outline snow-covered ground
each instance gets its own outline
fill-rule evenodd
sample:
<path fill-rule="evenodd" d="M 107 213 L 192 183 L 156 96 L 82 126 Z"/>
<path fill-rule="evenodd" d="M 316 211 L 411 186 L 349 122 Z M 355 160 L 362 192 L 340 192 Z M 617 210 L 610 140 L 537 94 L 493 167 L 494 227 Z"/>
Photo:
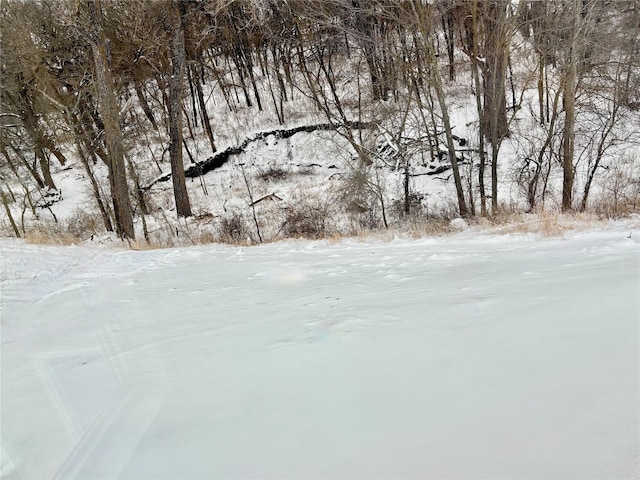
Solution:
<path fill-rule="evenodd" d="M 537 239 L 531 236 L 474 236 L 467 232 L 448 238 L 381 242 L 285 242 L 247 248 L 216 246 L 133 252 L 91 247 L 45 247 L 7 241 L 0 243 L 2 328 L 1 389 L 2 476 L 9 479 L 54 478 L 353 478 L 618 479 L 639 477 L 640 423 L 640 229 L 620 225 L 598 232 L 574 233 L 563 239 Z"/>

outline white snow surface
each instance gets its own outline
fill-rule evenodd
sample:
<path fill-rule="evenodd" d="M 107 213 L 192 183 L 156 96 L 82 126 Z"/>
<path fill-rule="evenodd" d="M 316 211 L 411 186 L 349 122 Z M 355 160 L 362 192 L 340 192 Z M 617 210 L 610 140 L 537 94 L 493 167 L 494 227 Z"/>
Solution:
<path fill-rule="evenodd" d="M 136 252 L 93 247 L 47 247 L 0 241 L 2 300 L 1 400 L 2 476 L 8 479 L 318 478 L 597 479 L 639 478 L 640 422 L 639 409 L 640 231 L 613 227 L 605 231 L 574 233 L 563 239 L 537 239 L 530 236 L 479 236 L 466 231 L 448 238 L 392 241 L 286 242 L 243 248 L 220 245 Z"/>

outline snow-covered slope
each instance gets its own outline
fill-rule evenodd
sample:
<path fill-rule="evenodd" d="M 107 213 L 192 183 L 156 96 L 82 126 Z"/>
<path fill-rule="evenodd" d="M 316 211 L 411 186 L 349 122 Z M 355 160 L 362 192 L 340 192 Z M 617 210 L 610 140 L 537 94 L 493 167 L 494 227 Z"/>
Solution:
<path fill-rule="evenodd" d="M 213 246 L 137 252 L 77 247 L 56 248 L 0 242 L 2 290 L 2 475 L 7 478 L 408 478 L 639 478 L 639 406 L 640 232 L 614 227 L 608 231 L 574 234 L 568 239 L 536 240 L 527 236 L 458 236 L 440 239 L 375 243 L 284 242 L 248 248 Z"/>

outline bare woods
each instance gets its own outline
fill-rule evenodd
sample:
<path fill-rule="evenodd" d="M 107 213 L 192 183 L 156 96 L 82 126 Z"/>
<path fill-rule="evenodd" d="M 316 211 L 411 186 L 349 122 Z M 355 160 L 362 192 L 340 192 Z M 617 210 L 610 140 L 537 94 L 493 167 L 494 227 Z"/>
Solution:
<path fill-rule="evenodd" d="M 51 173 L 52 163 L 65 165 L 71 156 L 78 159 L 105 229 L 132 240 L 135 236 L 134 222 L 142 221 L 145 238 L 151 191 L 146 188 L 163 169 L 165 157 L 133 158 L 130 145 L 144 137 L 167 148 L 176 214 L 185 218 L 193 214 L 185 180 L 185 167 L 206 160 L 193 155 L 192 139 L 200 134 L 212 157 L 218 150 L 217 132 L 246 109 L 268 113 L 280 126 L 292 122 L 290 104 L 310 105 L 318 116 L 351 148 L 362 170 L 374 167 L 381 157 L 360 125 L 375 125 L 395 151 L 394 167 L 406 173 L 406 212 L 410 206 L 409 176 L 416 155 L 445 157 L 450 166 L 459 216 L 497 215 L 499 183 L 513 180 L 526 202 L 522 209 L 533 210 L 545 204 L 553 171 L 561 172 L 561 210 L 587 210 L 594 180 L 614 168 L 605 161 L 616 147 L 635 143 L 634 130 L 627 127 L 640 107 L 640 5 L 637 0 L 617 1 L 395 0 L 5 0 L 0 5 L 0 194 L 12 231 L 20 237 L 20 219 L 16 217 L 16 204 L 21 204 L 22 216 L 43 207 L 58 188 Z M 464 163 L 451 114 L 457 92 L 450 87 L 464 79 L 468 103 L 480 120 L 470 127 L 473 131 L 472 169 Z M 518 148 L 509 179 L 500 174 L 501 149 L 508 138 Z M 225 104 L 225 115 L 212 115 L 211 100 Z M 104 188 L 96 171 L 106 166 L 109 188 Z M 518 116 L 526 109 L 531 127 L 518 125 Z"/>

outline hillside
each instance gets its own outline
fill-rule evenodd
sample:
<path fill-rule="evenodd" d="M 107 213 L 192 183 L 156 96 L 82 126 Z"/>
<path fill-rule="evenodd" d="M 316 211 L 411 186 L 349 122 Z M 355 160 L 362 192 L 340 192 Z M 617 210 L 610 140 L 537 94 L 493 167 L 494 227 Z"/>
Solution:
<path fill-rule="evenodd" d="M 0 176 L 3 206 L 0 224 L 4 236 L 27 236 L 34 241 L 75 242 L 108 237 L 130 238 L 155 245 L 215 241 L 251 243 L 301 236 L 315 238 L 349 235 L 390 227 L 421 232 L 457 217 L 490 217 L 494 223 L 504 216 L 526 212 L 586 212 L 604 219 L 636 212 L 640 193 L 637 147 L 640 122 L 638 108 L 638 12 L 634 4 L 588 1 L 581 13 L 554 2 L 441 2 L 432 5 L 408 2 L 253 2 L 246 0 L 223 5 L 208 1 L 188 2 L 6 2 L 1 11 L 3 49 Z"/>

